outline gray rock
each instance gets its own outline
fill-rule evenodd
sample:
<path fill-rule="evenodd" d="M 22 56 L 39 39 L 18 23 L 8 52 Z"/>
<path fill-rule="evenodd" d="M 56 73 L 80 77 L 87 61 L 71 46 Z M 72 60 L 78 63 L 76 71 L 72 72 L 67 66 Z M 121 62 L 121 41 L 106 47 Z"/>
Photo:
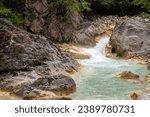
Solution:
<path fill-rule="evenodd" d="M 73 79 L 67 76 L 61 75 L 57 75 L 41 77 L 38 73 L 34 73 L 37 74 L 32 76 L 34 77 L 31 77 L 32 72 L 20 72 L 20 74 L 16 75 L 12 73 L 0 75 L 0 89 L 5 90 L 3 91 L 8 91 L 24 99 L 63 99 L 62 95 L 63 96 L 65 96 L 71 93 L 75 92 L 76 88 L 76 85 Z M 19 73 L 18 71 L 17 73 Z"/>
<path fill-rule="evenodd" d="M 33 33 L 40 34 L 41 31 L 43 26 L 45 23 L 45 22 L 43 17 L 47 16 L 49 13 L 49 9 L 48 5 L 47 0 L 26 0 L 25 3 L 25 8 L 26 12 L 25 10 L 26 13 L 25 18 L 26 16 L 25 21 L 26 21 L 25 23 L 26 25 Z"/>
<path fill-rule="evenodd" d="M 38 70 L 49 71 L 50 73 L 57 72 L 61 71 L 62 72 L 66 70 L 71 69 L 77 65 L 78 65 L 77 61 L 71 58 L 71 57 L 68 53 L 64 52 L 58 48 L 55 44 L 48 42 L 46 38 L 42 36 L 29 33 L 23 30 L 16 27 L 7 21 L 2 19 L 0 19 L 0 25 L 3 25 L 3 27 L 0 31 L 0 39 L 1 37 L 0 44 L 0 72 L 5 71 L 15 71 L 24 70 L 28 71 L 29 70 L 33 70 L 37 69 Z"/>
<path fill-rule="evenodd" d="M 65 98 L 59 96 L 63 95 L 67 95 L 75 91 L 76 87 L 74 80 L 71 78 L 63 75 L 61 75 L 70 70 L 75 70 L 77 65 L 79 65 L 77 61 L 72 58 L 69 54 L 65 52 L 60 49 L 54 44 L 52 42 L 48 42 L 46 38 L 42 36 L 38 35 L 35 35 L 18 28 L 12 24 L 8 20 L 2 19 L 0 19 L 0 23 L 1 27 L 0 32 L 0 73 L 0 89 L 6 91 L 8 91 L 24 99 L 65 99 Z"/>
<path fill-rule="evenodd" d="M 141 56 L 146 58 L 147 57 L 150 55 L 150 47 L 149 49 L 150 41 L 150 28 L 149 24 L 145 22 L 145 20 L 138 18 L 125 18 L 118 22 L 112 34 L 110 39 L 110 43 L 112 46 L 112 51 L 116 53 L 120 56 L 131 58 L 134 56 Z"/>
<path fill-rule="evenodd" d="M 84 19 L 82 14 L 78 12 L 75 12 L 68 10 L 62 16 L 58 16 L 57 11 L 52 8 L 51 7 L 48 3 L 47 0 L 26 0 L 26 20 L 25 18 L 27 28 L 32 32 L 38 34 L 44 35 L 45 37 L 54 42 L 67 42 L 72 43 L 78 45 L 92 47 L 90 46 L 95 46 L 96 42 L 94 39 L 97 35 L 103 34 L 106 33 L 107 29 L 105 29 L 106 25 L 110 25 L 114 23 L 114 20 L 117 20 L 116 17 L 111 17 L 113 16 L 107 17 L 102 17 L 97 20 L 91 21 L 86 21 L 82 20 Z"/>

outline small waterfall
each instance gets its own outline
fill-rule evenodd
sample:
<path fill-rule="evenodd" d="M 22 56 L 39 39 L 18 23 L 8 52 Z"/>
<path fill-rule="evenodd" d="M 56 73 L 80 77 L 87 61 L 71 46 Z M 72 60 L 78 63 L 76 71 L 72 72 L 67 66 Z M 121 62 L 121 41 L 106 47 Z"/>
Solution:
<path fill-rule="evenodd" d="M 124 80 L 117 78 L 116 78 L 114 74 L 123 71 L 130 71 L 134 73 L 136 73 L 140 75 L 149 74 L 149 72 L 146 67 L 146 66 L 127 61 L 127 60 L 119 58 L 107 58 L 105 55 L 105 48 L 109 41 L 109 37 L 104 37 L 99 40 L 99 41 L 94 48 L 82 48 L 82 51 L 91 55 L 91 59 L 79 60 L 77 61 L 84 66 L 81 71 L 78 72 L 72 76 L 74 78 L 77 85 L 77 92 L 70 96 L 74 99 L 126 99 L 129 92 L 136 90 L 142 90 L 149 85 L 149 84 L 142 82 L 136 82 L 138 83 L 132 82 L 127 81 L 129 80 Z"/>
<path fill-rule="evenodd" d="M 83 48 L 82 51 L 91 55 L 91 58 L 89 59 L 79 61 L 80 63 L 86 65 L 90 65 L 92 64 L 95 65 L 93 64 L 98 65 L 96 64 L 102 65 L 103 63 L 103 65 L 108 63 L 112 60 L 108 58 L 105 56 L 105 48 L 109 41 L 109 37 L 104 37 L 101 39 L 100 40 L 96 45 L 94 48 Z"/>

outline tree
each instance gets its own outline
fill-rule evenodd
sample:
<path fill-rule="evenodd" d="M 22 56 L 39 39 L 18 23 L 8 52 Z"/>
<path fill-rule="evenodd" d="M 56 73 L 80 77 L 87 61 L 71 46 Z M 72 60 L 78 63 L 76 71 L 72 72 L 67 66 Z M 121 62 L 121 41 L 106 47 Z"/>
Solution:
<path fill-rule="evenodd" d="M 150 0 L 133 0 L 133 2 L 134 4 L 143 6 L 150 14 Z"/>
<path fill-rule="evenodd" d="M 53 6 L 54 9 L 58 9 L 63 7 L 64 8 L 67 10 L 77 11 L 90 10 L 89 7 L 89 2 L 86 0 L 48 0 L 48 2 L 52 8 Z"/>
<path fill-rule="evenodd" d="M 20 10 L 24 7 L 21 7 L 24 6 L 23 1 L 25 0 L 20 1 L 16 0 L 0 0 L 0 18 L 6 18 L 10 19 L 13 23 L 20 24 L 22 24 L 24 20 L 23 21 L 23 17 L 22 10 Z M 20 5 L 22 4 L 22 6 Z"/>

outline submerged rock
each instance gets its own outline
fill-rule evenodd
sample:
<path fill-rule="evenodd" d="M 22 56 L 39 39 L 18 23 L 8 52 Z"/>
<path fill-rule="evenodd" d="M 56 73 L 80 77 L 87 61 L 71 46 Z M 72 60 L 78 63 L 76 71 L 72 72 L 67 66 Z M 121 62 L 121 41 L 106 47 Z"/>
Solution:
<path fill-rule="evenodd" d="M 150 100 L 150 87 L 146 87 L 144 90 L 138 91 L 134 91 L 130 93 L 129 92 L 128 99 L 135 100 Z"/>
<path fill-rule="evenodd" d="M 120 78 L 127 79 L 131 79 L 138 80 L 139 79 L 139 75 L 133 73 L 129 71 L 125 71 L 117 73 L 114 75 Z"/>
<path fill-rule="evenodd" d="M 149 57 L 148 63 L 148 67 L 146 68 L 150 69 L 150 59 Z"/>
<path fill-rule="evenodd" d="M 142 91 L 133 91 L 135 92 L 131 92 L 128 96 L 128 99 L 131 100 L 141 100 L 143 98 L 143 94 Z"/>
<path fill-rule="evenodd" d="M 139 79 L 142 81 L 150 82 L 150 75 L 146 75 L 142 77 Z"/>

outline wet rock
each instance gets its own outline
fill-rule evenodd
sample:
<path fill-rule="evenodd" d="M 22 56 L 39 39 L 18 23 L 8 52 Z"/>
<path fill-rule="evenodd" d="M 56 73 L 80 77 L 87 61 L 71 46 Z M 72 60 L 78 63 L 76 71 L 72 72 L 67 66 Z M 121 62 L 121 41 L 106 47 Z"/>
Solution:
<path fill-rule="evenodd" d="M 135 92 L 131 92 L 128 96 L 128 99 L 131 100 L 141 100 L 143 98 L 143 94 L 142 91 L 133 91 Z"/>
<path fill-rule="evenodd" d="M 149 45 L 150 43 L 150 30 L 148 22 L 140 18 L 136 17 L 137 18 L 124 18 L 118 22 L 114 29 L 110 39 L 110 45 L 112 45 L 112 52 L 116 53 L 120 56 L 122 56 L 128 58 L 140 57 L 140 59 L 139 60 L 143 58 L 143 61 L 144 59 L 147 63 L 147 58 L 149 57 L 150 51 Z"/>
<path fill-rule="evenodd" d="M 117 56 L 117 54 L 116 53 L 112 53 L 112 46 L 109 44 L 107 44 L 105 49 L 106 57 L 108 57 L 113 58 Z"/>
<path fill-rule="evenodd" d="M 138 80 L 139 79 L 139 75 L 133 73 L 129 71 L 124 71 L 122 72 L 116 73 L 115 76 L 116 76 L 123 79 L 131 79 Z"/>
<path fill-rule="evenodd" d="M 150 75 L 146 75 L 140 78 L 142 81 L 150 82 Z"/>
<path fill-rule="evenodd" d="M 148 67 L 146 68 L 150 69 L 150 59 L 149 57 L 148 63 Z"/>
<path fill-rule="evenodd" d="M 8 91 L 15 95 L 23 98 L 24 99 L 60 99 L 64 98 L 61 96 L 65 96 L 71 93 L 75 92 L 76 88 L 76 85 L 74 81 L 71 77 L 62 75 L 49 76 L 43 77 L 43 78 L 38 75 L 35 75 L 34 79 L 31 75 L 33 73 L 27 72 L 29 73 L 23 72 L 16 76 L 8 75 L 4 76 L 0 76 L 0 89 L 6 91 Z"/>
<path fill-rule="evenodd" d="M 128 99 L 135 100 L 150 100 L 150 87 L 146 87 L 144 90 L 138 91 L 134 91 L 130 93 L 129 92 Z"/>
<path fill-rule="evenodd" d="M 146 87 L 144 91 L 146 93 L 150 93 L 150 87 Z"/>

